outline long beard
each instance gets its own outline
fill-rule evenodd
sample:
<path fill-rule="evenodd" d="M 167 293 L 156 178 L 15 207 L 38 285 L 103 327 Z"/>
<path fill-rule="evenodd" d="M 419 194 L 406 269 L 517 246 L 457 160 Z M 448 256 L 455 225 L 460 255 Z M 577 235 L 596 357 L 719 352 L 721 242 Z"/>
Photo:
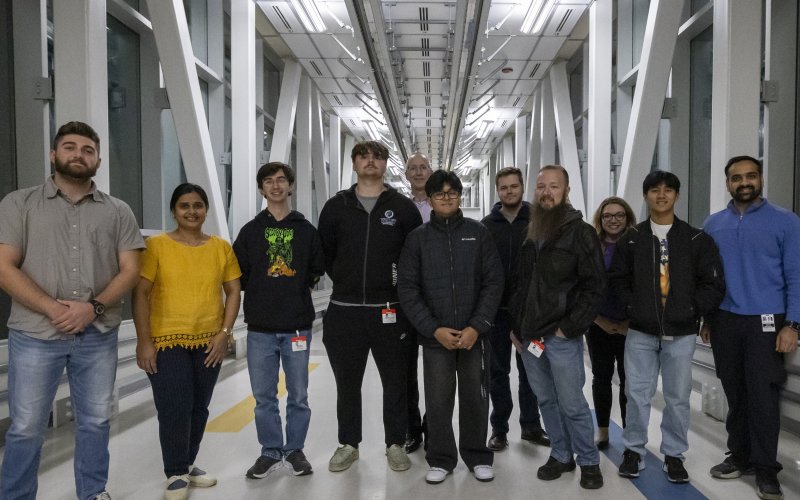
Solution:
<path fill-rule="evenodd" d="M 549 209 L 543 208 L 538 202 L 533 204 L 528 231 L 528 239 L 536 241 L 548 241 L 554 237 L 563 222 L 569 206 L 564 198 L 559 204 Z"/>

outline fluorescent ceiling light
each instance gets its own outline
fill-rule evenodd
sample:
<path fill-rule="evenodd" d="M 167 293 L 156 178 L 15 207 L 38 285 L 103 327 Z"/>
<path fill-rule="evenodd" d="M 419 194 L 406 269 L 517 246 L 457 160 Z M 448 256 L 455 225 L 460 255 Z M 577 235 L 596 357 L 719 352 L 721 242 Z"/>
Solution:
<path fill-rule="evenodd" d="M 295 12 L 307 30 L 311 32 L 322 32 L 326 30 L 326 26 L 322 18 L 319 10 L 315 3 L 311 0 L 289 0 Z"/>
<path fill-rule="evenodd" d="M 490 120 L 486 120 L 481 123 L 481 124 L 478 129 L 477 133 L 477 137 L 480 139 L 484 139 L 488 135 L 490 126 L 494 123 Z"/>
<path fill-rule="evenodd" d="M 539 34 L 542 30 L 546 21 L 548 18 L 555 4 L 555 0 L 548 0 L 548 3 L 542 11 L 538 19 L 534 25 L 531 34 Z"/>
<path fill-rule="evenodd" d="M 364 121 L 368 132 L 370 136 L 373 141 L 380 141 L 380 136 L 377 127 L 374 122 L 370 120 Z"/>
<path fill-rule="evenodd" d="M 543 29 L 545 21 L 546 21 L 555 3 L 555 0 L 546 0 L 546 6 L 545 4 L 545 0 L 531 0 L 522 24 L 520 31 L 524 33 L 537 34 Z"/>

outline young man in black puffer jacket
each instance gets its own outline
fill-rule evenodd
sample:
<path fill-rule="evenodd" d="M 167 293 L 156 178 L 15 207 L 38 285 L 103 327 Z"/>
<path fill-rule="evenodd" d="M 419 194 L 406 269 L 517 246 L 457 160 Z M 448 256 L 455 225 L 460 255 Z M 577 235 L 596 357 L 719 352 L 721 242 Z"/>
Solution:
<path fill-rule="evenodd" d="M 441 483 L 456 466 L 459 453 L 478 481 L 491 481 L 494 477 L 492 451 L 486 447 L 488 412 L 488 374 L 490 350 L 487 339 L 503 290 L 503 274 L 495 245 L 488 230 L 478 222 L 464 217 L 459 207 L 462 185 L 455 173 L 438 169 L 425 184 L 434 212 L 430 221 L 411 233 L 407 239 L 400 260 L 398 290 L 403 308 L 419 334 L 418 338 L 423 347 L 425 398 L 428 430 L 426 459 L 430 468 L 425 480 L 431 484 Z M 459 447 L 455 441 L 452 422 L 457 382 L 458 386 L 459 414 Z"/>

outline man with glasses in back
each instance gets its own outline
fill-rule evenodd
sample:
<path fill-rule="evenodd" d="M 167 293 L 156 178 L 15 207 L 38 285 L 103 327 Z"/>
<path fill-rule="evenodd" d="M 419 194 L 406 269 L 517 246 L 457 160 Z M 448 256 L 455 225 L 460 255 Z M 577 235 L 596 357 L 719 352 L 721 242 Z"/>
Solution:
<path fill-rule="evenodd" d="M 426 426 L 419 409 L 418 358 L 419 347 L 416 332 L 412 331 L 412 338 L 409 344 L 408 369 L 408 391 L 407 395 L 408 411 L 408 429 L 405 446 L 406 453 L 411 453 L 417 450 L 422 444 L 424 431 Z M 425 191 L 425 185 L 432 172 L 428 157 L 420 152 L 411 155 L 408 159 L 405 166 L 405 175 L 411 187 L 411 199 L 419 211 L 424 224 L 430 220 L 432 208 L 428 196 Z"/>

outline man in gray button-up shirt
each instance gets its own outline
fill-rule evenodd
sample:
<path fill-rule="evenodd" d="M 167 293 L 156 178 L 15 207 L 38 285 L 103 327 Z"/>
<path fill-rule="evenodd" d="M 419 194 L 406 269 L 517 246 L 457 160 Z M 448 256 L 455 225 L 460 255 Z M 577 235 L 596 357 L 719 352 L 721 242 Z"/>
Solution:
<path fill-rule="evenodd" d="M 41 185 L 12 192 L 0 202 L 0 285 L 12 298 L 8 340 L 9 356 L 8 389 L 11 426 L 7 433 L 0 485 L 2 498 L 35 498 L 41 446 L 60 377 L 66 366 L 75 418 L 75 478 L 78 499 L 107 498 L 109 420 L 116 372 L 118 328 L 121 320 L 121 300 L 138 281 L 138 250 L 145 246 L 136 221 L 127 204 L 97 190 L 92 178 L 100 165 L 98 135 L 88 124 L 70 121 L 59 129 L 49 156 L 56 172 Z"/>

